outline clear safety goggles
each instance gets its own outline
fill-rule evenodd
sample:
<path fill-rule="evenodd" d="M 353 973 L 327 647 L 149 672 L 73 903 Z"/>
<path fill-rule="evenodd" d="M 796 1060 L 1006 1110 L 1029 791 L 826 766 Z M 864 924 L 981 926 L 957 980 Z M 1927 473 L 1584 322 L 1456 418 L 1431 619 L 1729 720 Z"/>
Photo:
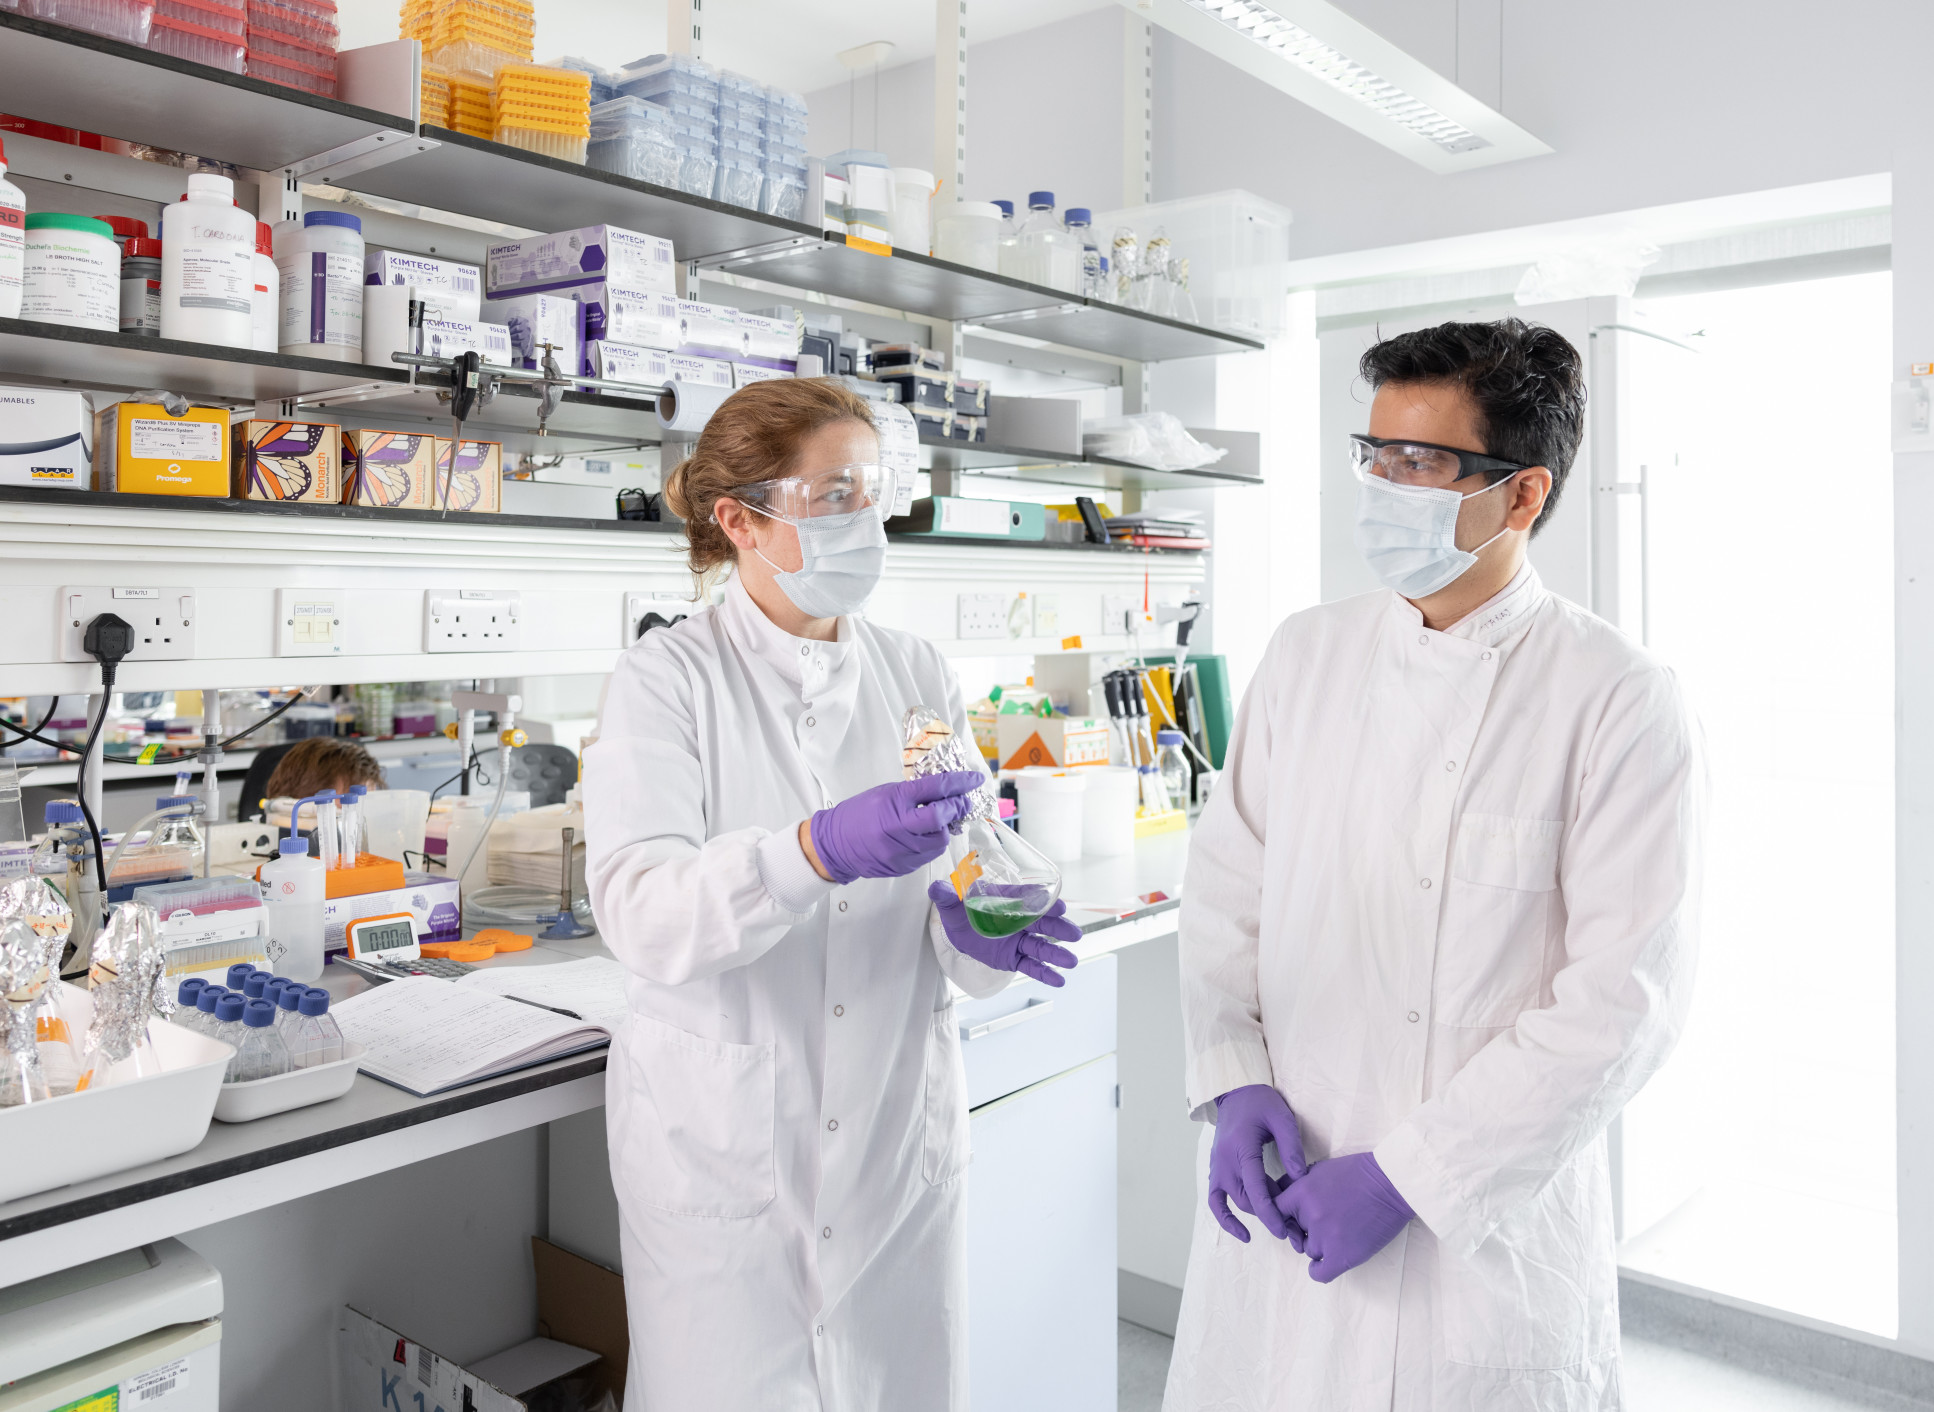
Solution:
<path fill-rule="evenodd" d="M 896 498 L 901 473 L 876 463 L 855 463 L 823 470 L 810 476 L 777 478 L 734 488 L 732 495 L 743 503 L 774 518 L 794 522 L 874 508 L 884 518 L 890 514 Z"/>
<path fill-rule="evenodd" d="M 1517 472 L 1528 468 L 1523 464 L 1470 451 L 1433 444 L 1355 434 L 1350 437 L 1352 465 L 1359 477 L 1372 476 L 1398 486 L 1443 489 L 1468 476 L 1484 473 Z"/>

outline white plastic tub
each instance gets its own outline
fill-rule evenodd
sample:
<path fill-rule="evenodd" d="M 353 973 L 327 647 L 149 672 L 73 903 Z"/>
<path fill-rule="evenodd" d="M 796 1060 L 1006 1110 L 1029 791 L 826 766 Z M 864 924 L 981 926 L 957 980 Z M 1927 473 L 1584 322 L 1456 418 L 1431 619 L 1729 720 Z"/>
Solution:
<path fill-rule="evenodd" d="M 1110 857 L 1131 854 L 1134 848 L 1136 811 L 1139 794 L 1139 776 L 1135 768 L 1124 766 L 1084 766 L 1087 787 L 1083 799 L 1083 852 L 1089 857 Z"/>
<path fill-rule="evenodd" d="M 272 1078 L 222 1085 L 215 1104 L 213 1117 L 227 1123 L 240 1123 L 341 1097 L 349 1091 L 358 1071 L 359 1059 L 367 1052 L 364 1045 L 345 1042 L 345 1058 L 331 1063 L 292 1070 Z"/>
<path fill-rule="evenodd" d="M 160 1019 L 149 1024 L 150 1042 L 163 1071 L 150 1077 L 110 1083 L 43 1102 L 0 1109 L 0 1151 L 9 1155 L 0 1165 L 0 1201 L 6 1201 L 171 1157 L 197 1146 L 206 1134 L 232 1047 Z M 61 1008 L 72 1034 L 84 1036 L 93 1013 L 90 994 L 64 983 Z"/>
<path fill-rule="evenodd" d="M 1063 771 L 1030 768 L 1014 776 L 1019 795 L 1020 833 L 1052 862 L 1078 861 L 1083 851 L 1083 799 L 1087 784 L 1087 770 Z"/>

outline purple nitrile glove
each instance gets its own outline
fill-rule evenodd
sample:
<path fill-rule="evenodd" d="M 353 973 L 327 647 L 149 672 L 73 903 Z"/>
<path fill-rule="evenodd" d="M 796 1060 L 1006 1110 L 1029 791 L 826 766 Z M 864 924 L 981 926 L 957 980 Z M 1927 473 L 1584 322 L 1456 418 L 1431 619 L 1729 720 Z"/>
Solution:
<path fill-rule="evenodd" d="M 1050 967 L 1073 969 L 1078 957 L 1054 941 L 1074 943 L 1083 939 L 1080 928 L 1065 918 L 1066 904 L 1057 899 L 1044 915 L 1018 931 L 1003 937 L 985 937 L 973 928 L 963 901 L 948 882 L 933 882 L 928 893 L 937 910 L 949 941 L 958 951 L 993 969 L 1018 972 L 1055 988 L 1065 985 L 1065 978 Z"/>
<path fill-rule="evenodd" d="M 1301 1247 L 1310 1257 L 1309 1275 L 1324 1284 L 1369 1259 L 1390 1242 L 1416 1214 L 1368 1151 L 1316 1162 L 1307 1173 L 1284 1188 L 1275 1203 L 1281 1214 L 1308 1234 Z"/>
<path fill-rule="evenodd" d="M 1289 1180 L 1302 1176 L 1306 1168 L 1298 1122 L 1283 1095 L 1269 1084 L 1252 1084 L 1232 1090 L 1217 1098 L 1217 1120 L 1211 1155 L 1208 1203 L 1211 1213 L 1222 1227 L 1240 1241 L 1249 1242 L 1249 1231 L 1228 1208 L 1226 1198 L 1233 1197 L 1238 1208 L 1256 1217 L 1278 1239 L 1290 1238 L 1292 1231 L 1274 1202 L 1282 1184 L 1267 1174 L 1263 1159 L 1264 1146 L 1273 1140 Z"/>
<path fill-rule="evenodd" d="M 834 882 L 844 886 L 861 877 L 889 878 L 905 876 L 944 854 L 951 825 L 965 814 L 970 804 L 967 796 L 987 782 L 987 777 L 978 771 L 954 771 L 889 783 L 862 792 L 811 816 L 809 837 L 824 869 Z"/>

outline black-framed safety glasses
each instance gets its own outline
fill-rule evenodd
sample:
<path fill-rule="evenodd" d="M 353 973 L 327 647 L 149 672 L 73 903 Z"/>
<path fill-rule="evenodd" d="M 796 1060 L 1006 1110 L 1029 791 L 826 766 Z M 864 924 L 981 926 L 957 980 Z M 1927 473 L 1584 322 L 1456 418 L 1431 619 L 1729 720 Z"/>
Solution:
<path fill-rule="evenodd" d="M 1486 473 L 1512 473 L 1528 469 L 1529 465 L 1466 450 L 1399 438 L 1379 438 L 1361 434 L 1350 435 L 1353 468 L 1361 475 L 1373 475 L 1397 485 L 1443 489 L 1468 476 Z"/>

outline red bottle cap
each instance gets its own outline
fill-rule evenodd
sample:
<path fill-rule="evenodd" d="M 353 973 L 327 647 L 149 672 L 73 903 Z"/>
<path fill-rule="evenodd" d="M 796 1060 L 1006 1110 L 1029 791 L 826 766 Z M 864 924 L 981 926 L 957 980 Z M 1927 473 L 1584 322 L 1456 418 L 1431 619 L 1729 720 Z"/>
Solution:
<path fill-rule="evenodd" d="M 259 221 L 256 225 L 255 240 L 255 247 L 256 253 L 273 256 L 273 246 L 272 229 L 269 224 Z"/>
<path fill-rule="evenodd" d="M 116 237 L 125 240 L 148 237 L 148 228 L 146 222 L 138 219 L 104 215 L 96 217 L 109 225 Z"/>
<path fill-rule="evenodd" d="M 141 237 L 134 237 L 129 239 L 124 249 L 124 258 L 140 258 L 145 257 L 159 259 L 163 252 L 162 242 L 156 239 Z"/>

